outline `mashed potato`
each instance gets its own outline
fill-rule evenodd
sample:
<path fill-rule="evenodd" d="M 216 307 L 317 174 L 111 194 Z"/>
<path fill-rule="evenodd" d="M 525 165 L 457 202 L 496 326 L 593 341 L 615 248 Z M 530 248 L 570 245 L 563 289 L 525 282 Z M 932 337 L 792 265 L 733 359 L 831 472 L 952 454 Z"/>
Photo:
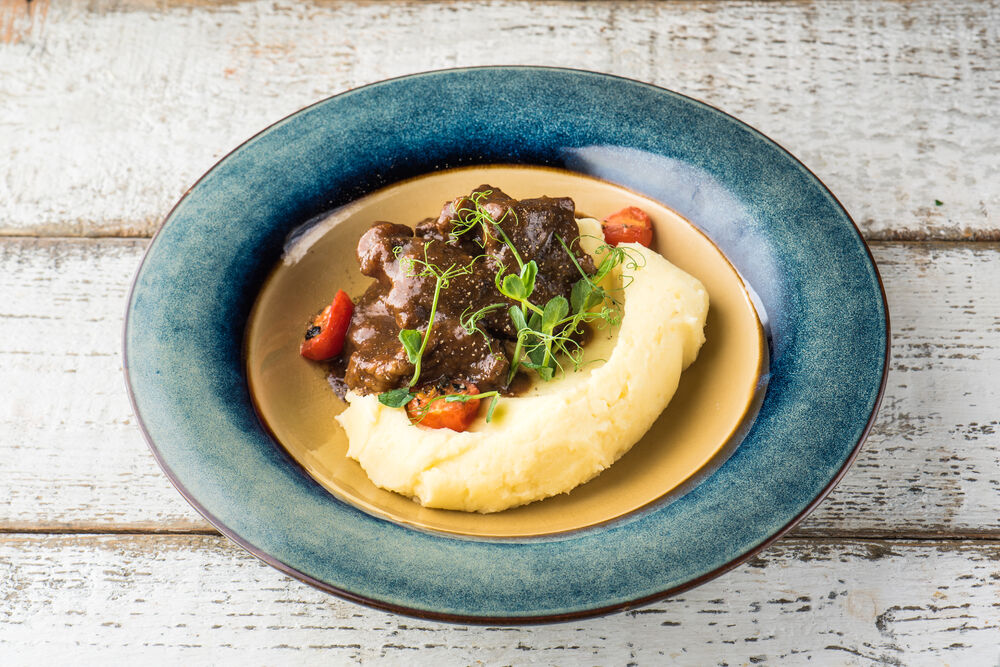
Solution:
<path fill-rule="evenodd" d="M 427 507 L 491 513 L 569 491 L 599 474 L 624 454 L 643 436 L 673 397 L 682 371 L 694 361 L 704 340 L 703 330 L 708 310 L 708 296 L 702 284 L 653 251 L 636 244 L 624 244 L 646 261 L 640 268 L 623 271 L 633 279 L 625 281 L 623 318 L 615 340 L 612 336 L 606 361 L 589 364 L 584 370 L 539 386 L 539 390 L 518 397 L 502 398 L 490 424 L 481 419 L 468 431 L 459 433 L 446 429 L 428 429 L 410 424 L 404 410 L 387 408 L 373 395 L 348 394 L 349 407 L 337 418 L 349 437 L 348 456 L 357 460 L 375 485 L 408 496 Z M 601 235 L 591 221 L 581 221 L 581 233 Z"/>

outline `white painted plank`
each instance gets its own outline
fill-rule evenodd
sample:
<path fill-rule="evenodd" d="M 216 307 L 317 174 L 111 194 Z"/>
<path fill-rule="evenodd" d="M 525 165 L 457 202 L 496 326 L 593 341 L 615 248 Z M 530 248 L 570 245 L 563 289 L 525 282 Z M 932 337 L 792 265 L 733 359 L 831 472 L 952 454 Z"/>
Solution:
<path fill-rule="evenodd" d="M 892 364 L 879 417 L 862 451 L 847 476 L 803 526 L 810 531 L 881 532 L 886 529 L 923 530 L 961 526 L 973 532 L 1000 534 L 1000 305 L 1000 245 L 877 244 L 872 248 L 884 281 L 892 322 Z"/>
<path fill-rule="evenodd" d="M 0 529 L 205 530 L 209 527 L 170 486 L 149 453 L 133 419 L 123 386 L 120 353 L 120 326 L 128 284 L 146 242 L 138 240 L 47 240 L 7 239 L 0 242 L 0 426 L 0 468 L 3 472 L 5 502 L 0 504 Z M 1000 294 L 993 287 L 1000 282 L 1000 247 L 993 244 L 877 244 L 874 249 L 885 279 L 894 325 L 894 360 L 881 415 L 865 448 L 839 487 L 801 527 L 801 535 L 1000 535 L 1000 438 L 996 405 L 1000 404 Z"/>
<path fill-rule="evenodd" d="M 0 154 L 8 160 L 0 170 L 0 234 L 148 235 L 187 187 L 220 157 L 260 129 L 306 104 L 361 84 L 427 69 L 484 64 L 542 64 L 600 70 L 653 82 L 705 100 L 748 121 L 801 157 L 833 190 L 872 238 L 1000 238 L 1000 135 L 996 132 L 1000 90 L 995 64 L 1000 60 L 1000 0 L 820 2 L 521 2 L 513 0 L 442 2 L 278 2 L 259 0 L 214 6 L 191 2 L 155 4 L 140 0 L 24 4 L 15 0 L 0 4 Z"/>
<path fill-rule="evenodd" d="M 163 523 L 204 529 L 208 526 L 172 488 L 150 454 L 136 426 L 125 391 L 120 351 L 122 318 L 129 284 L 147 242 L 108 239 L 100 242 L 74 242 L 19 240 L 0 243 L 0 394 L 0 466 L 7 502 L 1 504 L 5 522 L 16 526 L 89 524 L 148 529 Z"/>
<path fill-rule="evenodd" d="M 1000 546 L 995 542 L 919 543 L 849 542 L 837 545 L 815 540 L 785 540 L 731 573 L 680 596 L 635 611 L 556 625 L 508 628 L 449 625 L 388 614 L 345 602 L 281 575 L 217 536 L 3 536 L 0 540 L 0 598 L 5 599 L 0 616 L 0 655 L 8 665 L 140 661 L 144 664 L 182 661 L 186 664 L 343 664 L 349 662 L 401 665 L 534 664 L 623 664 L 734 665 L 754 663 L 864 665 L 995 665 L 1000 657 Z"/>

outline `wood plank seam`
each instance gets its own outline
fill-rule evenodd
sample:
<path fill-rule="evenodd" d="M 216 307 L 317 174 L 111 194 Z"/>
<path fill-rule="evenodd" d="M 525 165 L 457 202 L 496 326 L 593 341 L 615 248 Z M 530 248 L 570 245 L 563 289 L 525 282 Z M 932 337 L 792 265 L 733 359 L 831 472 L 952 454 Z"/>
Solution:
<path fill-rule="evenodd" d="M 636 4 L 535 2 L 527 13 L 523 2 L 274 3 L 261 0 L 211 6 L 204 3 L 92 2 L 73 0 L 52 5 L 43 26 L 18 23 L 19 43 L 0 45 L 0 99 L 12 101 L 0 124 L 0 154 L 13 155 L 16 167 L 0 178 L 0 229 L 9 232 L 121 234 L 152 231 L 190 184 L 245 138 L 297 109 L 335 93 L 394 76 L 458 65 L 535 64 L 595 69 L 654 83 L 705 101 L 744 120 L 788 148 L 836 193 L 871 239 L 906 240 L 933 238 L 1000 241 L 1000 193 L 991 185 L 1000 167 L 994 120 L 1000 92 L 991 64 L 1000 57 L 1000 3 L 995 0 L 948 2 L 665 2 Z M 396 48 L 376 54 L 361 36 L 374 32 Z M 462 30 L 476 18 L 491 31 Z M 123 113 L 107 115 L 109 105 Z"/>
<path fill-rule="evenodd" d="M 12 295 L 0 308 L 0 373 L 14 399 L 0 402 L 0 456 L 10 484 L 0 523 L 8 529 L 212 530 L 170 485 L 149 454 L 124 395 L 120 355 L 121 317 L 130 279 L 148 241 L 142 240 L 0 240 L 0 293 Z M 996 246 L 970 243 L 872 244 L 887 284 L 896 342 L 886 399 L 875 427 L 847 477 L 797 530 L 797 536 L 852 535 L 987 536 L 1000 534 L 1000 434 L 995 407 L 1000 397 L 995 379 L 1000 370 L 1000 294 L 981 288 L 999 279 Z M 52 401 L 34 389 L 41 383 L 66 399 L 57 420 L 46 418 Z M 52 489 L 39 497 L 40 479 Z"/>
<path fill-rule="evenodd" d="M 815 533 L 794 529 L 774 544 L 791 541 L 828 542 L 860 541 L 865 542 L 935 543 L 971 542 L 1000 545 L 1000 538 L 994 533 L 957 532 L 953 533 L 928 532 L 924 533 L 901 531 L 888 532 L 858 530 L 850 531 L 826 531 Z M 219 531 L 209 528 L 151 528 L 147 529 L 130 527 L 117 528 L 111 527 L 68 527 L 64 528 L 41 526 L 35 528 L 28 526 L 10 527 L 0 527 L 0 539 L 4 536 L 70 536 L 74 535 L 101 536 L 131 536 L 172 537 L 195 536 L 224 537 Z"/>

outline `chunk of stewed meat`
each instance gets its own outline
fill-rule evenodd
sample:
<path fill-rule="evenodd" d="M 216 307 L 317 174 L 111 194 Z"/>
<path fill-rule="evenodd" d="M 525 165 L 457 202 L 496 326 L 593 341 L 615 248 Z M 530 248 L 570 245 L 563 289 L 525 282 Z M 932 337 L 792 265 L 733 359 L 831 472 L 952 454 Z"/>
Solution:
<path fill-rule="evenodd" d="M 542 305 L 557 294 L 569 298 L 572 286 L 581 275 L 559 240 L 573 247 L 574 257 L 585 272 L 594 273 L 593 260 L 573 244 L 578 235 L 572 199 L 544 197 L 517 201 L 493 186 L 483 185 L 469 194 L 446 203 L 439 216 L 419 223 L 415 231 L 405 225 L 377 221 L 358 241 L 357 256 L 362 273 L 375 280 L 357 302 L 340 361 L 332 367 L 349 389 L 362 393 L 376 393 L 407 386 L 415 370 L 399 338 L 401 328 L 426 332 L 438 281 L 435 275 L 454 267 L 446 286 L 438 291 L 435 320 L 421 362 L 420 383 L 453 380 L 472 382 L 483 392 L 508 389 L 511 347 L 516 334 L 506 307 L 512 304 L 495 289 L 497 271 L 517 272 L 518 260 L 503 239 L 509 238 L 522 262 L 535 261 L 539 268 L 532 302 Z M 467 332 L 461 320 L 468 314 L 498 303 L 505 307 L 494 309 L 478 322 L 478 330 Z"/>

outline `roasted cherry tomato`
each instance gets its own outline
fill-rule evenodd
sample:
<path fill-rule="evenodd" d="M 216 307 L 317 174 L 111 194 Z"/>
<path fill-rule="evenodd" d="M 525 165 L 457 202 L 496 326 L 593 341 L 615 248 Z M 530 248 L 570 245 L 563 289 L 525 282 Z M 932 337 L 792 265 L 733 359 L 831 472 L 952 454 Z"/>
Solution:
<path fill-rule="evenodd" d="M 414 392 L 415 398 L 406 405 L 407 414 L 414 423 L 430 428 L 447 428 L 459 432 L 466 431 L 476 417 L 479 409 L 480 399 L 473 399 L 463 402 L 449 402 L 442 397 L 449 394 L 475 395 L 479 393 L 477 388 L 474 384 L 461 381 L 449 381 L 425 386 Z"/>
<path fill-rule="evenodd" d="M 635 207 L 627 207 L 607 217 L 602 224 L 605 240 L 609 245 L 616 246 L 620 243 L 635 242 L 647 247 L 651 245 L 653 234 L 652 222 L 647 214 L 642 209 Z"/>
<path fill-rule="evenodd" d="M 300 354 L 305 358 L 316 361 L 322 361 L 331 359 L 339 354 L 342 350 L 353 311 L 353 304 L 349 296 L 340 289 L 335 296 L 333 302 L 314 318 L 312 324 L 307 330 L 303 341 L 300 347 Z"/>

